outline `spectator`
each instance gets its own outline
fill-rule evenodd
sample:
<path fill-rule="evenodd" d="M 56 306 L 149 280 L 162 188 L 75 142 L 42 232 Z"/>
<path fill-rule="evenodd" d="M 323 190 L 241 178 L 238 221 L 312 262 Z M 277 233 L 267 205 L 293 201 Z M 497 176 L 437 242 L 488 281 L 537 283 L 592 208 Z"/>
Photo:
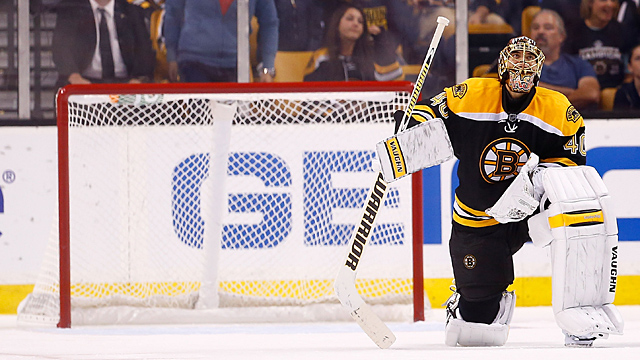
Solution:
<path fill-rule="evenodd" d="M 451 21 L 450 25 L 446 27 L 443 33 L 443 40 L 441 44 L 440 49 L 436 54 L 436 57 L 443 52 L 442 48 L 448 44 L 448 40 L 455 34 L 455 6 L 452 0 L 406 0 L 408 4 L 413 7 L 413 13 L 411 17 L 415 19 L 415 27 L 416 37 L 415 42 L 411 43 L 407 41 L 404 42 L 404 57 L 408 64 L 422 64 L 437 25 L 437 18 L 442 15 Z M 453 82 L 434 86 L 434 90 L 440 89 L 455 84 Z M 455 71 L 455 60 L 451 63 L 446 63 L 447 67 L 451 68 Z M 439 65 L 437 69 L 444 70 Z M 452 48 L 445 51 L 455 50 Z"/>
<path fill-rule="evenodd" d="M 411 44 L 415 43 L 417 39 L 416 22 L 412 17 L 413 7 L 404 0 L 326 0 L 326 9 L 332 14 L 339 5 L 346 3 L 357 6 L 363 10 L 365 17 L 369 34 L 375 38 L 382 35 L 392 48 L 397 52 L 398 60 L 404 64 L 403 54 L 400 51 L 400 44 Z"/>
<path fill-rule="evenodd" d="M 155 65 L 153 77 L 153 82 L 164 83 L 168 82 L 168 67 L 166 59 L 166 49 L 163 32 L 164 10 L 164 4 L 165 0 L 126 0 L 130 3 L 139 6 L 144 9 L 145 19 L 148 25 L 151 39 L 152 48 L 155 53 Z"/>
<path fill-rule="evenodd" d="M 600 87 L 595 72 L 589 63 L 575 55 L 568 55 L 561 50 L 566 37 L 566 33 L 563 21 L 559 14 L 553 10 L 543 9 L 534 16 L 531 23 L 531 36 L 545 55 L 546 59 L 542 69 L 539 86 L 558 91 L 564 94 L 577 109 L 584 110 L 590 106 L 596 108 L 600 98 Z"/>
<path fill-rule="evenodd" d="M 368 81 L 401 79 L 403 74 L 392 47 L 389 48 L 390 41 L 386 41 L 384 34 L 375 38 L 375 46 L 377 50 L 374 56 L 373 48 L 365 22 L 365 16 L 363 10 L 353 5 L 345 4 L 336 9 L 328 25 L 325 40 L 325 47 L 315 51 L 305 71 L 304 81 L 339 81 L 362 80 Z"/>
<path fill-rule="evenodd" d="M 567 32 L 567 36 L 570 40 L 573 37 L 570 31 L 577 28 L 577 27 L 583 20 L 579 17 L 581 0 L 524 0 L 523 8 L 530 6 L 538 6 L 544 9 L 548 9 L 556 11 L 563 19 Z M 565 41 L 565 48 L 567 45 Z"/>
<path fill-rule="evenodd" d="M 506 0 L 477 0 L 472 4 L 470 4 L 470 9 L 468 20 L 469 24 L 482 24 L 486 23 L 491 24 L 501 24 L 508 23 L 513 29 L 514 34 L 521 34 L 521 17 L 523 9 L 523 1 Z"/>
<path fill-rule="evenodd" d="M 168 69 L 168 65 L 166 56 L 167 52 L 164 36 L 163 26 L 165 14 L 164 5 L 165 0 L 154 0 L 153 10 L 150 15 L 149 23 L 152 45 L 156 55 L 156 65 L 154 71 L 154 82 L 161 82 L 165 83 L 169 81 Z"/>
<path fill-rule="evenodd" d="M 405 42 L 403 52 L 407 63 L 422 65 L 436 28 L 438 16 L 444 16 L 452 22 L 445 28 L 431 66 L 436 71 L 430 71 L 424 82 L 421 94 L 422 98 L 429 98 L 441 92 L 443 88 L 455 85 L 455 6 L 452 0 L 405 0 L 413 9 L 412 17 L 415 18 L 416 40 L 412 43 Z M 414 81 L 413 77 L 419 74 L 405 73 L 406 80 Z"/>
<path fill-rule="evenodd" d="M 279 23 L 279 36 L 278 51 L 315 51 L 322 45 L 322 41 L 324 29 L 323 12 L 323 7 L 315 0 L 276 0 L 275 2 Z"/>
<path fill-rule="evenodd" d="M 237 82 L 237 2 L 232 0 L 165 0 L 164 33 L 167 51 L 168 72 L 171 81 L 177 81 L 179 73 L 181 81 L 192 82 Z M 259 82 L 272 82 L 275 75 L 274 62 L 278 44 L 278 20 L 274 0 L 249 0 L 249 18 L 256 16 L 260 26 L 258 39 L 262 62 L 259 71 Z"/>
<path fill-rule="evenodd" d="M 637 43 L 640 39 L 640 15 L 638 7 L 640 0 L 624 0 L 621 1 L 619 10 L 616 18 L 619 23 L 623 24 L 626 28 L 626 30 L 630 32 L 627 36 L 631 36 L 633 39 L 633 44 Z"/>
<path fill-rule="evenodd" d="M 159 8 L 160 4 L 158 2 L 162 1 L 163 3 L 163 0 L 127 0 L 128 3 L 138 6 L 142 8 L 145 15 L 146 20 L 149 21 L 149 18 L 152 13 Z"/>
<path fill-rule="evenodd" d="M 580 11 L 581 16 L 584 20 L 571 34 L 580 35 L 570 38 L 568 49 L 570 54 L 577 54 L 592 65 L 597 75 L 601 88 L 610 88 L 619 86 L 622 82 L 624 77 L 623 58 L 623 53 L 628 49 L 628 45 L 632 39 L 626 36 L 623 26 L 614 19 L 618 6 L 618 0 L 582 0 Z"/>
<path fill-rule="evenodd" d="M 567 33 L 567 39 L 573 39 L 582 35 L 571 33 L 578 28 L 583 19 L 575 14 L 579 14 L 582 0 L 524 0 L 524 7 L 531 6 L 538 6 L 544 9 L 548 9 L 556 11 L 563 19 Z M 619 5 L 619 9 L 615 19 L 625 27 L 625 37 L 635 39 L 630 41 L 629 44 L 633 44 L 640 40 L 640 15 L 638 12 L 638 6 L 640 0 L 622 0 Z M 566 41 L 564 45 L 564 50 L 568 50 L 568 44 Z"/>
<path fill-rule="evenodd" d="M 142 9 L 123 0 L 63 0 L 57 8 L 57 19 L 53 37 L 52 49 L 54 62 L 59 75 L 57 85 L 120 82 L 141 82 L 148 81 L 152 78 L 155 60 L 151 45 L 150 36 L 145 23 Z"/>
<path fill-rule="evenodd" d="M 628 69 L 633 78 L 631 82 L 622 84 L 622 86 L 616 92 L 614 100 L 614 110 L 636 109 L 640 109 L 640 97 L 639 93 L 640 89 L 640 45 L 636 45 L 631 52 L 628 65 Z"/>

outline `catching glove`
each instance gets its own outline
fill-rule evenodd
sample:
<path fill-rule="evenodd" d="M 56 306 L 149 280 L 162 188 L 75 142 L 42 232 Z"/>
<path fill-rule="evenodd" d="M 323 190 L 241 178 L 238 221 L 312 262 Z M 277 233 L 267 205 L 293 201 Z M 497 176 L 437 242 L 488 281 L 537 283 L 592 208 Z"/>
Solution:
<path fill-rule="evenodd" d="M 538 163 L 539 158 L 536 154 L 531 153 L 530 157 L 512 183 L 498 200 L 492 207 L 485 210 L 488 215 L 491 216 L 501 223 L 517 222 L 522 220 L 533 213 L 539 205 L 539 200 L 536 199 L 534 188 L 531 178 L 532 174 Z"/>

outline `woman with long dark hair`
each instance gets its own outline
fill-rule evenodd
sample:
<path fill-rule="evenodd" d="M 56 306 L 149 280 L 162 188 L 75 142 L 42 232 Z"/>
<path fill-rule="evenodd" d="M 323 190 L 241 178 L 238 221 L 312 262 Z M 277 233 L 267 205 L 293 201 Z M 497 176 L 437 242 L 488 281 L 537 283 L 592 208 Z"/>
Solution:
<path fill-rule="evenodd" d="M 403 78 L 402 69 L 396 59 L 394 49 L 389 49 L 390 41 L 384 36 L 377 36 L 374 42 L 368 32 L 363 11 L 357 6 L 347 4 L 339 7 L 333 14 L 327 28 L 324 46 L 315 52 L 305 71 L 304 81 L 351 81 L 355 80 L 374 81 L 394 80 Z"/>

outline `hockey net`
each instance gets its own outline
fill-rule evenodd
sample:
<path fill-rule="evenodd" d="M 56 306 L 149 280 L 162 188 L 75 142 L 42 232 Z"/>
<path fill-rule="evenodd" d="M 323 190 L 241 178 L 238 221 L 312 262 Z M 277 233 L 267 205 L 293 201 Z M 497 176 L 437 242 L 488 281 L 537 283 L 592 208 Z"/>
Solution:
<path fill-rule="evenodd" d="M 345 257 L 347 243 L 361 213 L 366 194 L 376 175 L 374 144 L 393 133 L 392 113 L 408 104 L 412 85 L 397 83 L 286 84 L 164 85 L 109 85 L 65 88 L 58 94 L 59 178 L 59 219 L 53 224 L 50 242 L 34 291 L 20 304 L 18 321 L 57 324 L 62 327 L 83 324 L 321 320 L 348 319 L 333 293 L 333 281 Z M 382 319 L 410 319 L 414 299 L 412 267 L 412 206 L 421 202 L 412 200 L 412 180 L 404 179 L 392 185 L 358 274 L 357 287 L 367 303 L 379 305 Z"/>

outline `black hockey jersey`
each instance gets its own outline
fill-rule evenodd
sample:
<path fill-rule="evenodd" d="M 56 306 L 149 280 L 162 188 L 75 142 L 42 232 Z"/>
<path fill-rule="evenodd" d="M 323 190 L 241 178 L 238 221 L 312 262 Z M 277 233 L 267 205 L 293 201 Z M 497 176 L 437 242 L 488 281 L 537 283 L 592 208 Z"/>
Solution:
<path fill-rule="evenodd" d="M 540 156 L 540 163 L 546 166 L 567 166 L 584 165 L 586 161 L 584 142 L 585 131 L 583 117 L 562 93 L 543 88 L 536 88 L 535 93 L 524 110 L 516 114 L 508 114 L 503 108 L 502 87 L 497 79 L 481 78 L 472 78 L 462 83 L 448 88 L 440 94 L 418 103 L 413 112 L 413 119 L 419 122 L 435 117 L 443 119 L 452 143 L 455 155 L 459 161 L 457 173 L 459 180 L 454 207 L 453 222 L 466 226 L 479 227 L 498 225 L 497 221 L 483 212 L 496 202 L 513 180 L 532 152 Z"/>

